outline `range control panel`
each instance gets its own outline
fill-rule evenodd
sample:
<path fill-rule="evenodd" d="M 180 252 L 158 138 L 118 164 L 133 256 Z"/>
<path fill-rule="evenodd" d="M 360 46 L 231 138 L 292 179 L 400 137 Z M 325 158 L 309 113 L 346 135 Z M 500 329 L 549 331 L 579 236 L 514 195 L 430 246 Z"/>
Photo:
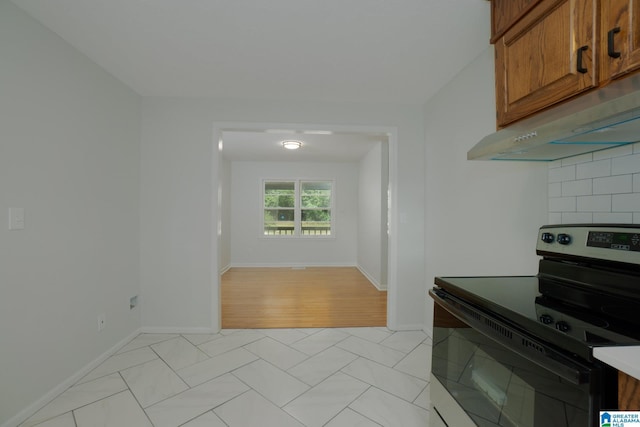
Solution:
<path fill-rule="evenodd" d="M 579 224 L 575 225 L 548 225 L 540 228 L 536 250 L 539 255 L 553 254 L 585 257 L 640 265 L 640 225 L 596 224 Z"/>

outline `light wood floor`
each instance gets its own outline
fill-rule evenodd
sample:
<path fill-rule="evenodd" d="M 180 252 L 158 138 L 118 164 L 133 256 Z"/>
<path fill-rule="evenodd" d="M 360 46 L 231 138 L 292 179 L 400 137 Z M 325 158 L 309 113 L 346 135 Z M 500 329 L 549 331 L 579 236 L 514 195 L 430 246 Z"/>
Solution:
<path fill-rule="evenodd" d="M 386 326 L 386 310 L 387 292 L 377 290 L 357 268 L 347 267 L 314 267 L 303 269 L 279 268 L 232 268 L 222 275 L 221 291 L 222 311 L 222 327 L 231 329 L 250 328 L 286 328 Z"/>

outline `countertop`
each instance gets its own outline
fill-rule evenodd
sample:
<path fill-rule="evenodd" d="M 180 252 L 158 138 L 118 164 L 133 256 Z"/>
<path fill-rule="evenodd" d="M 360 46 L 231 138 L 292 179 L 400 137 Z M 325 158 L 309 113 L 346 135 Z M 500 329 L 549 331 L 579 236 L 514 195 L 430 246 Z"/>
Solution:
<path fill-rule="evenodd" d="M 640 380 L 640 346 L 618 346 L 616 347 L 598 347 L 593 350 L 594 357 L 603 362 Z"/>

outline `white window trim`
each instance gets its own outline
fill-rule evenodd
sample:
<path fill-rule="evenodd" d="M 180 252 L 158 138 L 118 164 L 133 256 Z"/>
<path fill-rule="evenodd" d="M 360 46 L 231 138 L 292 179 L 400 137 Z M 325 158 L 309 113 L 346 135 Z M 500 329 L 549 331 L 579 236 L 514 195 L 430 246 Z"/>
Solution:
<path fill-rule="evenodd" d="M 335 239 L 335 222 L 336 179 L 309 178 L 261 178 L 260 185 L 259 219 L 260 223 L 259 228 L 259 237 L 266 239 Z M 331 215 L 331 235 L 303 235 L 301 232 L 301 222 L 300 189 L 302 182 L 327 182 L 331 183 L 331 203 L 330 207 Z M 265 184 L 269 182 L 294 182 L 294 195 L 295 199 L 294 206 L 294 235 L 264 235 L 264 196 Z"/>

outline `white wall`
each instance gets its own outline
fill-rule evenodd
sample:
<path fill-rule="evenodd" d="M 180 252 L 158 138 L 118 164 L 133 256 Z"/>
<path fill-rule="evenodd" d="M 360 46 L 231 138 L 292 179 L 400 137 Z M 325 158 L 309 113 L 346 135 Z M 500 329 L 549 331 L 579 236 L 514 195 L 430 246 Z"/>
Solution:
<path fill-rule="evenodd" d="M 220 168 L 219 178 L 220 180 L 218 197 L 222 208 L 219 220 L 219 228 L 218 232 L 220 236 L 219 241 L 219 271 L 222 273 L 231 267 L 231 243 L 232 239 L 231 232 L 231 223 L 232 213 L 231 198 L 232 194 L 231 183 L 231 162 L 221 157 L 219 166 Z"/>
<path fill-rule="evenodd" d="M 388 178 L 388 165 L 387 146 L 386 142 L 378 142 L 359 163 L 358 224 L 358 240 L 357 263 L 359 269 L 377 288 L 383 290 L 387 288 L 387 200 Z"/>
<path fill-rule="evenodd" d="M 640 224 L 640 143 L 628 145 L 560 160 L 550 163 L 548 175 L 549 217 L 548 222 L 552 224 L 583 223 L 631 223 Z"/>
<path fill-rule="evenodd" d="M 547 221 L 547 164 L 516 162 L 466 161 L 466 153 L 479 139 L 495 130 L 493 47 L 489 47 L 426 104 L 425 111 L 426 154 L 426 289 L 432 288 L 434 276 L 453 275 L 485 275 L 536 274 L 538 258 L 535 253 L 537 229 Z M 427 305 L 427 331 L 431 329 L 432 303 L 429 298 Z"/>
<path fill-rule="evenodd" d="M 140 327 L 139 309 L 129 310 L 129 297 L 139 293 L 138 219 L 139 179 L 139 97 L 8 1 L 0 1 L 0 381 L 0 424 L 16 423 L 29 412 L 29 407 L 85 366 Z M 26 208 L 25 230 L 8 231 L 8 207 Z M 106 329 L 98 334 L 97 315 L 106 313 Z"/>
<path fill-rule="evenodd" d="M 373 127 L 380 126 L 397 128 L 397 152 L 390 154 L 398 165 L 396 187 L 391 197 L 401 219 L 392 218 L 397 224 L 394 235 L 390 237 L 390 246 L 397 245 L 397 275 L 390 278 L 390 326 L 397 328 L 422 328 L 424 318 L 424 253 L 423 249 L 424 227 L 424 138 L 421 106 L 351 104 L 229 101 L 200 99 L 144 98 L 142 116 L 141 169 L 141 285 L 145 299 L 142 308 L 143 325 L 147 327 L 169 327 L 186 329 L 218 327 L 218 251 L 211 224 L 218 222 L 217 213 L 212 207 L 212 188 L 218 189 L 217 178 L 217 151 L 213 150 L 212 128 L 216 122 L 291 123 Z M 398 288 L 392 291 L 391 280 Z"/>
<path fill-rule="evenodd" d="M 231 266 L 356 266 L 357 226 L 358 165 L 354 163 L 232 162 L 231 207 Z M 301 179 L 334 181 L 333 195 L 334 201 L 332 236 L 327 238 L 310 238 L 288 237 L 282 238 L 264 237 L 262 231 L 262 179 L 275 179 L 292 180 Z"/>

